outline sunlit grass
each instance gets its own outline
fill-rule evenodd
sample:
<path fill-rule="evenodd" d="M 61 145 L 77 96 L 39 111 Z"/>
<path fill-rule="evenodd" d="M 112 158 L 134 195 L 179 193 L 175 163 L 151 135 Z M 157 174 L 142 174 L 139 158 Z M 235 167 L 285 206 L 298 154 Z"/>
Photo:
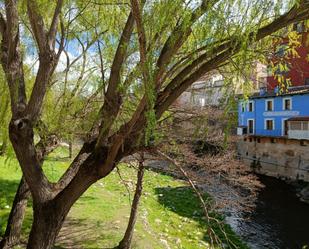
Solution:
<path fill-rule="evenodd" d="M 144 190 L 139 211 L 133 243 L 133 248 L 183 248 L 188 249 L 207 248 L 209 240 L 207 236 L 208 225 L 204 218 L 200 204 L 193 192 L 185 182 L 176 180 L 169 176 L 146 170 L 144 181 Z M 121 179 L 115 170 L 109 176 L 93 185 L 78 201 L 73 207 L 69 214 L 57 244 L 57 248 L 112 248 L 121 240 L 129 217 L 130 209 L 130 202 L 133 198 L 135 185 L 136 170 L 123 163 L 119 168 Z M 21 175 L 17 162 L 13 159 L 5 164 L 5 158 L 0 158 L 0 235 L 4 232 L 6 221 Z M 49 160 L 44 164 L 44 170 L 51 181 L 56 181 L 68 166 L 69 162 Z M 23 229 L 23 237 L 25 241 L 29 231 L 31 222 L 31 207 L 28 207 L 26 219 Z M 224 228 L 238 248 L 246 248 L 226 225 Z M 62 150 L 54 152 L 53 157 L 62 157 L 66 154 Z M 218 227 L 214 226 L 220 237 L 224 238 Z M 121 178 L 125 181 L 125 185 Z"/>

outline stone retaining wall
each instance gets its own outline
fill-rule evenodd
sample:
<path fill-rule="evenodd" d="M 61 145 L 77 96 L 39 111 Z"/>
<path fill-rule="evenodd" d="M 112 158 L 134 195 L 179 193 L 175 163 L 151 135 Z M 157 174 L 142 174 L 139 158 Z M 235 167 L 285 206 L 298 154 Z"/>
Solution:
<path fill-rule="evenodd" d="M 243 161 L 254 169 L 258 173 L 279 178 L 295 180 L 301 180 L 309 182 L 309 140 L 301 140 L 282 138 L 261 137 L 255 136 L 246 136 L 239 139 L 237 143 L 237 148 L 238 154 Z"/>

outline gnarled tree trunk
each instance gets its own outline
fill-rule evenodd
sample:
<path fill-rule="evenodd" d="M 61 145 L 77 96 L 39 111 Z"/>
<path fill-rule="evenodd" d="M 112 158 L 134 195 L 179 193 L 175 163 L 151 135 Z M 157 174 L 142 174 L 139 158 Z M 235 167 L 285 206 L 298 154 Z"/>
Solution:
<path fill-rule="evenodd" d="M 30 233 L 28 242 L 27 249 L 50 249 L 54 244 L 57 236 L 61 228 L 67 213 L 66 211 L 60 208 L 53 204 L 53 202 L 49 202 L 45 204 L 34 204 L 34 209 L 33 207 L 34 212 L 32 228 Z"/>
<path fill-rule="evenodd" d="M 14 199 L 7 224 L 5 233 L 3 238 L 0 243 L 0 249 L 9 248 L 19 243 L 21 232 L 22 225 L 24 218 L 27 205 L 29 199 L 31 195 L 30 189 L 25 180 L 23 176 L 20 182 L 19 186 L 15 195 Z M 42 163 L 45 156 L 52 152 L 59 144 L 58 137 L 54 135 L 50 135 L 42 139 L 36 146 L 38 152 L 38 156 L 41 162 Z"/>

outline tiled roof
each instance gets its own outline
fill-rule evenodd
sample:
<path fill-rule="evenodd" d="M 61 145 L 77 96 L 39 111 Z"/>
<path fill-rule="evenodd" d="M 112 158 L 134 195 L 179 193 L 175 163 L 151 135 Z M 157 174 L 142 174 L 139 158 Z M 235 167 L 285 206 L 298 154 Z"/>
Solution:
<path fill-rule="evenodd" d="M 275 97 L 279 96 L 296 95 L 305 94 L 309 94 L 309 86 L 299 86 L 297 87 L 292 87 L 288 88 L 288 91 L 284 93 L 278 94 L 273 91 L 269 91 L 265 93 L 262 96 L 260 93 L 256 93 L 250 96 L 249 98 L 262 98 Z"/>
<path fill-rule="evenodd" d="M 298 117 L 293 117 L 288 119 L 288 121 L 309 121 L 309 116 L 296 116 Z"/>

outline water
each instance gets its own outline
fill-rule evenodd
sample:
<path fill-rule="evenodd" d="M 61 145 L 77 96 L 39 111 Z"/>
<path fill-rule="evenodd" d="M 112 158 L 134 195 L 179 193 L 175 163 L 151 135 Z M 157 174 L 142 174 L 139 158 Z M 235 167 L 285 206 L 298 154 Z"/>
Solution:
<path fill-rule="evenodd" d="M 238 214 L 234 213 L 229 217 L 227 217 L 227 221 L 238 234 L 246 241 L 250 248 L 257 249 L 271 248 L 272 249 L 297 249 L 307 245 L 309 249 L 309 205 L 300 201 L 297 197 L 293 187 L 281 181 L 274 178 L 264 176 L 260 176 L 260 180 L 266 186 L 259 192 L 255 210 L 249 214 Z"/>
<path fill-rule="evenodd" d="M 296 195 L 295 188 L 288 184 L 275 178 L 264 176 L 259 176 L 260 180 L 265 186 L 260 191 L 256 201 L 256 208 L 249 214 L 244 214 L 235 207 L 229 205 L 226 211 L 230 216 L 226 216 L 226 221 L 232 226 L 233 230 L 243 238 L 252 249 L 300 249 L 307 244 L 309 249 L 309 205 L 300 201 Z M 230 186 L 221 183 L 219 179 L 213 179 L 212 185 L 208 183 L 198 187 L 203 189 L 216 199 L 226 199 L 231 195 Z M 155 161 L 148 165 L 164 171 L 169 164 Z M 232 195 L 232 198 L 237 198 L 236 196 Z"/>

